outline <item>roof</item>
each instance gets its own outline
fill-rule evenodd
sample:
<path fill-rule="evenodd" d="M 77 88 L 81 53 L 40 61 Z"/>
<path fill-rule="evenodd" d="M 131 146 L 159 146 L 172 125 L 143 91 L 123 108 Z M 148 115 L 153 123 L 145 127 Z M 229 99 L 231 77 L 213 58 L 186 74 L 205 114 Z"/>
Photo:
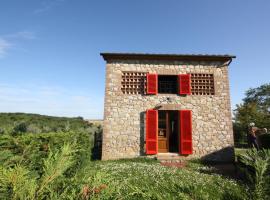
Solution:
<path fill-rule="evenodd" d="M 102 56 L 105 61 L 112 60 L 158 60 L 175 61 L 179 60 L 184 61 L 182 60 L 195 61 L 230 61 L 234 58 L 236 58 L 236 56 L 232 55 L 219 55 L 199 54 L 158 54 L 138 53 L 100 53 L 101 57 Z"/>

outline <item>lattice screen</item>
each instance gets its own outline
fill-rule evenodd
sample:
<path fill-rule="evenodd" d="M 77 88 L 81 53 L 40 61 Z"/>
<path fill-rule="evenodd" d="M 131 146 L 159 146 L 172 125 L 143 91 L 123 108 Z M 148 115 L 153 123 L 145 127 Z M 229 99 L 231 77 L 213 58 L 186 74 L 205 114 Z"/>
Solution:
<path fill-rule="evenodd" d="M 145 94 L 146 92 L 146 72 L 122 72 L 122 84 L 121 91 L 125 94 Z"/>
<path fill-rule="evenodd" d="M 122 72 L 122 79 L 121 86 L 122 84 L 121 91 L 125 94 L 146 94 L 146 72 Z M 191 76 L 191 94 L 194 95 L 213 95 L 215 94 L 214 81 L 214 75 L 212 74 L 196 73 L 192 73 Z"/>
<path fill-rule="evenodd" d="M 214 75 L 212 74 L 194 73 L 195 74 L 191 74 L 191 89 L 192 95 L 213 95 L 215 94 L 214 83 Z"/>

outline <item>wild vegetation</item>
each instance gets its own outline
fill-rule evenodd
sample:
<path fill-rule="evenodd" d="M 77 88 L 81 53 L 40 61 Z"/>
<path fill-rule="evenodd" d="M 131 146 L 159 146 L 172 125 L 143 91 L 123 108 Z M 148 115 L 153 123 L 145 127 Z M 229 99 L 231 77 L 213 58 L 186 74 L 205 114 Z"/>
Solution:
<path fill-rule="evenodd" d="M 249 186 L 252 193 L 251 197 L 254 199 L 270 199 L 270 150 L 264 149 L 258 151 L 255 149 L 248 149 L 245 153 L 239 154 L 238 159 L 240 165 L 242 162 L 242 166 L 239 166 L 240 170 L 245 173 L 244 174 L 246 179 L 246 182 Z"/>
<path fill-rule="evenodd" d="M 4 113 L 0 115 L 2 132 L 0 134 L 0 199 L 262 199 L 269 196 L 269 172 L 269 159 L 270 155 L 268 151 L 259 152 L 255 150 L 251 153 L 241 153 L 241 163 L 249 168 L 243 167 L 243 171 L 247 174 L 245 182 L 238 180 L 229 179 L 214 173 L 211 167 L 206 166 L 199 161 L 191 161 L 183 168 L 178 168 L 162 166 L 157 160 L 147 158 L 129 159 L 113 161 L 93 161 L 94 136 L 102 133 L 102 127 L 85 122 L 82 118 L 60 118 L 37 115 Z"/>
<path fill-rule="evenodd" d="M 248 126 L 251 122 L 254 123 L 256 127 L 262 128 L 266 128 L 270 131 L 270 84 L 265 84 L 260 86 L 256 88 L 251 88 L 245 92 L 245 97 L 242 104 L 238 104 L 234 112 L 235 117 L 234 118 L 234 136 L 236 145 L 247 144 L 247 134 Z M 263 135 L 261 140 L 265 143 L 262 145 L 266 148 L 270 148 L 270 134 L 266 135 Z"/>

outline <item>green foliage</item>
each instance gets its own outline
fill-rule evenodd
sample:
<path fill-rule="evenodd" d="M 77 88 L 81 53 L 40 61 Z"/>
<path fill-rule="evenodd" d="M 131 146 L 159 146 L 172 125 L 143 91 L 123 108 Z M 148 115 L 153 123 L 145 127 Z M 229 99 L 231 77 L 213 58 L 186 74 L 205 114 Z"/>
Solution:
<path fill-rule="evenodd" d="M 20 135 L 16 137 L 9 135 L 4 135 L 0 136 L 0 163 L 2 163 L 6 166 L 15 166 L 16 164 L 20 164 L 27 165 L 29 169 L 35 170 L 40 174 L 42 170 L 42 159 L 47 158 L 49 153 L 49 148 L 53 151 L 59 149 L 66 143 L 75 143 L 79 145 L 80 151 L 76 153 L 77 161 L 77 166 L 83 163 L 85 159 L 91 158 L 91 152 L 93 145 L 93 136 L 94 132 L 76 132 L 63 132 L 61 133 L 55 133 L 33 134 L 28 134 Z"/>
<path fill-rule="evenodd" d="M 23 133 L 27 132 L 27 126 L 25 122 L 21 122 L 17 124 L 16 124 L 13 129 L 12 135 L 17 135 L 15 134 Z"/>
<path fill-rule="evenodd" d="M 216 175 L 211 175 L 203 174 L 191 168 L 187 169 L 180 169 L 161 166 L 158 162 L 152 159 L 124 159 L 116 161 L 96 162 L 89 161 L 85 166 L 76 167 L 76 154 L 81 149 L 69 144 L 62 146 L 61 150 L 49 151 L 49 156 L 42 162 L 43 169 L 40 176 L 32 176 L 34 170 L 30 171 L 23 167 L 24 172 L 17 175 L 15 180 L 16 184 L 12 183 L 13 178 L 2 175 L 2 171 L 12 171 L 18 168 L 17 166 L 13 167 L 2 168 L 0 178 L 2 187 L 0 191 L 3 197 L 11 197 L 14 199 L 216 199 L 247 199 L 245 191 L 245 187 L 234 181 L 229 180 Z M 67 172 L 74 167 L 76 168 L 76 173 L 71 174 Z M 20 185 L 24 185 L 24 189 L 16 190 Z"/>
<path fill-rule="evenodd" d="M 258 105 L 260 110 L 266 113 L 269 112 L 270 104 L 270 83 L 268 84 L 264 84 L 257 88 L 253 88 L 249 89 L 246 93 L 246 97 L 244 98 L 244 102 L 248 104 L 250 103 L 254 103 L 254 101 Z"/>
<path fill-rule="evenodd" d="M 1 128 L 0 129 L 0 135 L 5 133 L 5 129 Z"/>
<path fill-rule="evenodd" d="M 270 134 L 263 134 L 259 136 L 259 140 L 260 140 L 262 148 L 269 149 L 270 149 Z"/>
<path fill-rule="evenodd" d="M 65 171 L 71 167 L 75 162 L 73 155 L 76 151 L 76 146 L 68 144 L 65 144 L 61 149 L 61 151 L 57 151 L 54 153 L 50 152 L 48 158 L 44 160 L 44 171 L 42 176 L 40 180 L 39 188 L 36 193 L 37 196 L 40 197 L 44 198 L 46 190 L 49 194 L 50 191 L 54 189 L 55 185 L 52 184 L 59 178 L 59 177 L 63 175 Z"/>
<path fill-rule="evenodd" d="M 233 127 L 234 141 L 236 146 L 240 146 L 241 147 L 246 144 L 247 144 L 247 136 L 248 130 L 246 126 L 241 123 L 233 123 Z"/>
<path fill-rule="evenodd" d="M 35 193 L 35 191 L 37 187 L 35 178 L 34 178 L 29 175 L 30 171 L 24 167 L 20 166 L 21 165 L 17 165 L 13 168 L 6 168 L 0 167 L 0 195 L 2 199 L 30 199 L 34 199 Z"/>
<path fill-rule="evenodd" d="M 82 118 L 57 118 L 45 116 L 18 114 L 0 114 L 0 124 L 6 133 L 0 134 L 0 199 L 64 199 L 165 199 L 248 199 L 245 186 L 235 181 L 229 180 L 217 175 L 210 175 L 202 173 L 202 171 L 211 170 L 198 161 L 193 161 L 184 169 L 173 168 L 162 166 L 156 160 L 147 158 L 129 159 L 123 159 L 115 161 L 92 161 L 91 159 L 94 142 L 94 135 L 100 135 L 103 127 L 90 125 L 82 120 Z M 17 134 L 12 134 L 15 126 L 23 122 L 26 124 L 26 133 L 18 130 Z"/>
<path fill-rule="evenodd" d="M 265 149 L 258 151 L 255 149 L 251 149 L 242 154 L 240 154 L 239 157 L 240 161 L 246 165 L 245 172 L 251 185 L 252 193 L 251 193 L 254 200 L 265 199 L 269 199 L 270 197 L 270 150 L 265 150 Z"/>
<path fill-rule="evenodd" d="M 33 133 L 41 133 L 42 131 L 42 129 L 37 126 L 33 124 L 29 124 L 26 129 L 26 132 Z"/>
<path fill-rule="evenodd" d="M 33 114 L 17 113 L 0 113 L 0 128 L 2 129 L 6 129 L 8 133 L 12 133 L 16 134 L 28 132 L 29 133 L 38 133 L 43 132 L 41 133 L 52 132 L 68 132 L 72 130 L 74 131 L 78 131 L 81 129 L 85 129 L 89 127 L 93 127 L 94 126 L 85 121 L 80 117 L 74 118 L 60 117 L 56 117 Z"/>
<path fill-rule="evenodd" d="M 235 182 L 216 175 L 209 175 L 188 169 L 181 169 L 162 166 L 157 162 L 148 161 L 144 162 L 142 160 L 136 163 L 136 160 L 122 161 L 116 161 L 98 162 L 84 170 L 86 176 L 84 186 L 88 188 L 88 193 L 84 196 L 89 196 L 93 199 L 224 199 L 247 199 L 244 188 Z"/>
<path fill-rule="evenodd" d="M 249 123 L 254 122 L 257 127 L 270 129 L 270 84 L 265 84 L 257 88 L 252 88 L 248 90 L 242 104 L 236 105 L 236 108 L 234 112 L 235 117 L 234 118 L 234 136 L 236 140 L 235 141 L 236 144 L 246 142 L 247 132 Z"/>
<path fill-rule="evenodd" d="M 64 144 L 60 151 L 50 152 L 48 158 L 44 159 L 44 171 L 42 174 L 41 178 L 33 177 L 30 176 L 30 171 L 24 167 L 17 165 L 13 168 L 0 168 L 0 181 L 1 185 L 0 188 L 0 192 L 1 196 L 6 198 L 11 197 L 11 199 L 46 199 L 51 196 L 51 192 L 56 198 L 58 195 L 58 191 L 54 187 L 57 185 L 53 183 L 63 175 L 65 171 L 71 167 L 74 163 L 74 159 L 73 157 L 75 146 L 68 144 Z"/>

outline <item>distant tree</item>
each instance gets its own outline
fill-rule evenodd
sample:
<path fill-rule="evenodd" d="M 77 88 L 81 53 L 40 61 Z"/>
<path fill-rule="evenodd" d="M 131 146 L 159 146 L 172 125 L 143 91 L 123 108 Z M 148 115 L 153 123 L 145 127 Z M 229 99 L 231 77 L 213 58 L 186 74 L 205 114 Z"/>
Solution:
<path fill-rule="evenodd" d="M 254 122 L 256 126 L 262 128 L 264 127 L 269 129 L 270 127 L 270 84 L 265 84 L 258 87 L 247 90 L 245 94 L 247 96 L 243 99 L 243 103 L 241 104 L 236 105 L 236 109 L 234 111 L 234 130 L 235 138 L 238 140 L 243 140 L 246 136 L 249 123 Z"/>
<path fill-rule="evenodd" d="M 27 132 L 27 124 L 25 122 L 21 122 L 17 124 L 16 124 L 13 129 L 13 134 L 16 135 L 18 133 L 23 133 Z"/>
<path fill-rule="evenodd" d="M 41 133 L 42 131 L 39 127 L 34 124 L 31 124 L 27 126 L 27 132 L 32 133 Z"/>
<path fill-rule="evenodd" d="M 5 129 L 4 129 L 0 127 L 0 134 L 4 134 L 5 133 Z"/>

